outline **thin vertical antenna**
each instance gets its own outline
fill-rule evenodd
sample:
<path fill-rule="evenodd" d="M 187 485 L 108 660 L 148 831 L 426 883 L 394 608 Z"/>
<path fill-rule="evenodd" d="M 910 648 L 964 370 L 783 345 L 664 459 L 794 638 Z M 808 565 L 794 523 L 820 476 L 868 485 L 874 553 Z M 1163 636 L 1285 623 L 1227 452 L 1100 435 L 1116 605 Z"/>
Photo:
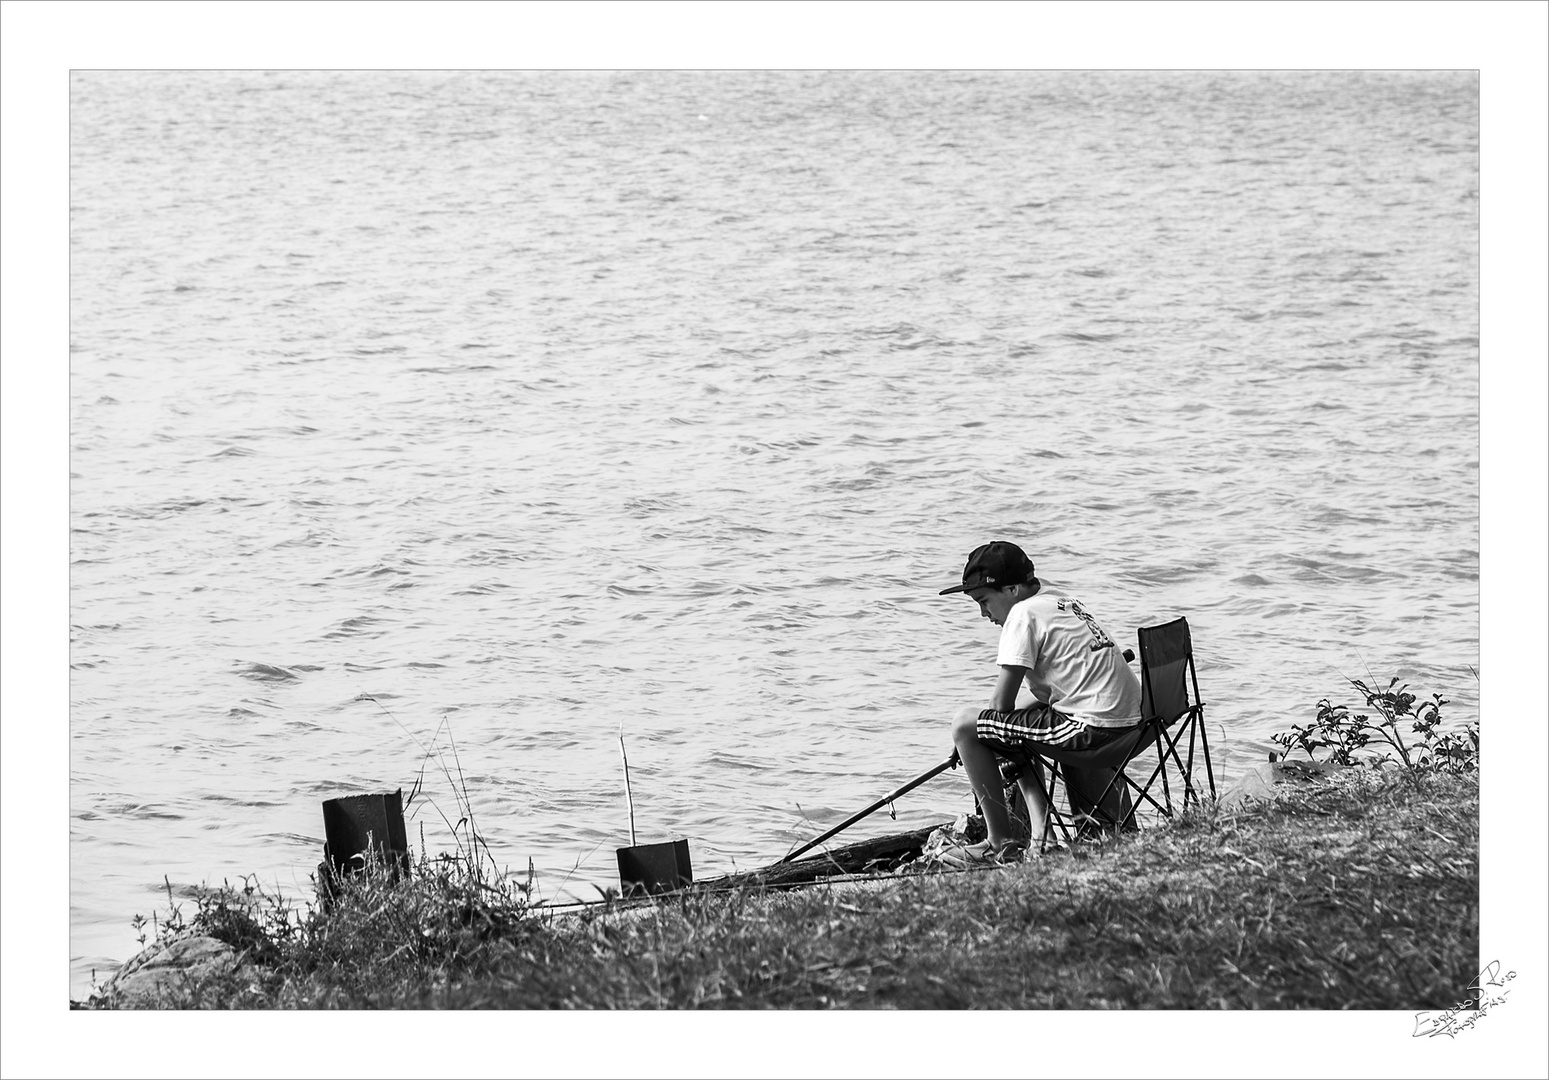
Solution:
<path fill-rule="evenodd" d="M 619 735 L 619 741 L 624 774 L 625 789 L 629 812 L 631 846 L 637 846 L 636 841 L 635 819 L 631 788 L 629 778 L 629 770 L 622 726 L 620 724 Z"/>

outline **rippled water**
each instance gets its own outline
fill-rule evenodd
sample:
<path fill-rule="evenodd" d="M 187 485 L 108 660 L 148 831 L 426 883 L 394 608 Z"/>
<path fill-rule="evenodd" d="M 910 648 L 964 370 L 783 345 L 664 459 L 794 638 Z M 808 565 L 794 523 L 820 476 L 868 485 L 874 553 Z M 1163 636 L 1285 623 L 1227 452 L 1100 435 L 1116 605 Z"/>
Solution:
<path fill-rule="evenodd" d="M 1472 73 L 89 73 L 71 86 L 71 989 L 135 949 L 128 917 L 158 906 L 157 890 L 250 873 L 299 895 L 321 853 L 321 799 L 412 784 L 430 745 L 464 781 L 495 856 L 517 870 L 533 860 L 545 896 L 587 896 L 617 880 L 612 848 L 629 841 L 617 736 L 626 733 L 640 842 L 687 835 L 700 876 L 762 863 L 946 756 L 950 712 L 992 685 L 995 631 L 962 598 L 937 596 L 983 539 L 1014 538 L 1117 633 L 1184 613 L 1193 626 L 1219 763 L 1230 777 L 1366 670 L 1446 694 L 1454 720 L 1478 716 L 1478 84 Z M 854 830 L 856 837 L 967 809 L 967 785 L 953 773 Z M 452 842 L 435 808 L 410 824 L 433 851 Z M 451 816 L 455 800 L 434 758 L 427 793 Z"/>

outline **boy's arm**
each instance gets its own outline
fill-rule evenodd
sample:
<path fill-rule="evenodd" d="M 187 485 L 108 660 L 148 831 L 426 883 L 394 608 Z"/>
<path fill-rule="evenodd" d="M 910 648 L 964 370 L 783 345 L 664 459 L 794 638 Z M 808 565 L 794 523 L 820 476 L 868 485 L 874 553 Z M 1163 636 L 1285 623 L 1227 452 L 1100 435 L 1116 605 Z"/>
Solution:
<path fill-rule="evenodd" d="M 1015 708 L 1017 696 L 1023 684 L 1027 669 L 1023 667 L 1010 665 L 1001 665 L 1000 674 L 990 700 L 989 707 L 998 711 L 1009 712 Z"/>

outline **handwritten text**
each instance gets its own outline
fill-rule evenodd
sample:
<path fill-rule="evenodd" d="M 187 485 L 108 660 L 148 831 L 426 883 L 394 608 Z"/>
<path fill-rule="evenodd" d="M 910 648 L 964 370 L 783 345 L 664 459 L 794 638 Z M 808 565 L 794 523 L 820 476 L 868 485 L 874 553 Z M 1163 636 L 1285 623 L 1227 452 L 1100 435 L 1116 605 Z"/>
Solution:
<path fill-rule="evenodd" d="M 1502 971 L 1500 961 L 1491 961 L 1468 987 L 1469 996 L 1452 1008 L 1438 1012 L 1418 1012 L 1412 1038 L 1444 1036 L 1452 1038 L 1471 1028 L 1492 1009 L 1504 1002 L 1509 993 L 1507 986 L 1516 976 L 1516 971 Z"/>

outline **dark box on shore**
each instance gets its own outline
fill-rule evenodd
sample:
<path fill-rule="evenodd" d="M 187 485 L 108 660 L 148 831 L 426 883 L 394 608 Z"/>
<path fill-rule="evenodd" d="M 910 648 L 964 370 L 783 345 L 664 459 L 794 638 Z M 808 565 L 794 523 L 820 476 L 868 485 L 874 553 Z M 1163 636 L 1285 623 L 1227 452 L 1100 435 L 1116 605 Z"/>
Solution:
<path fill-rule="evenodd" d="M 325 860 L 335 875 L 358 872 L 372 859 L 381 859 L 395 878 L 408 870 L 407 838 L 402 806 L 402 793 L 400 789 L 392 793 L 350 796 L 325 801 L 322 805 L 325 830 Z"/>
<path fill-rule="evenodd" d="M 617 852 L 621 889 L 625 896 L 640 892 L 659 893 L 670 891 L 693 882 L 688 840 L 682 839 L 677 841 L 620 848 Z"/>

